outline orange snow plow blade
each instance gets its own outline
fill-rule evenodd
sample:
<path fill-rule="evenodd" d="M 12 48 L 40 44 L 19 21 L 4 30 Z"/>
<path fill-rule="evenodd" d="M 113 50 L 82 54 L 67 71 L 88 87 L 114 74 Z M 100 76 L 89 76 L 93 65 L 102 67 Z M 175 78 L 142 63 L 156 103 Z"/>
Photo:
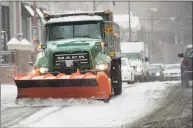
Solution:
<path fill-rule="evenodd" d="M 51 75 L 53 74 L 47 74 L 43 76 L 39 75 L 40 76 L 28 76 L 22 75 L 14 78 L 18 91 L 17 99 L 22 98 L 84 98 L 105 99 L 109 99 L 112 93 L 111 90 L 111 86 L 110 81 L 107 75 L 103 72 L 98 72 L 96 76 L 91 73 L 81 74 L 78 72 L 77 73 L 73 73 L 72 75 L 59 74 L 56 76 Z"/>

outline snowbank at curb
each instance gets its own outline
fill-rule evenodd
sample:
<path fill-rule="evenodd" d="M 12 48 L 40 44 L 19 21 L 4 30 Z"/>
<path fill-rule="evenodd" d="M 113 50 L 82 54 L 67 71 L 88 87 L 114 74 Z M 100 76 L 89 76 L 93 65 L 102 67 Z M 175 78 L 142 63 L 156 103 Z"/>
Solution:
<path fill-rule="evenodd" d="M 10 107 L 14 106 L 16 97 L 17 95 L 17 87 L 14 85 L 1 85 L 1 110 L 5 109 L 6 107 Z"/>

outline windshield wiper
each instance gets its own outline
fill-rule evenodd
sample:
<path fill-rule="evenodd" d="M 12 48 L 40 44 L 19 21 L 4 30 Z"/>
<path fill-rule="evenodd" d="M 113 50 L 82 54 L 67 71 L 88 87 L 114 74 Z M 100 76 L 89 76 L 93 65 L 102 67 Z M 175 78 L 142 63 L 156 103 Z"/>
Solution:
<path fill-rule="evenodd" d="M 63 37 L 59 37 L 61 38 L 54 38 L 53 41 L 64 39 L 66 38 Z"/>
<path fill-rule="evenodd" d="M 81 37 L 92 38 L 88 35 L 82 35 L 84 36 L 80 35 L 75 36 L 73 37 Z"/>

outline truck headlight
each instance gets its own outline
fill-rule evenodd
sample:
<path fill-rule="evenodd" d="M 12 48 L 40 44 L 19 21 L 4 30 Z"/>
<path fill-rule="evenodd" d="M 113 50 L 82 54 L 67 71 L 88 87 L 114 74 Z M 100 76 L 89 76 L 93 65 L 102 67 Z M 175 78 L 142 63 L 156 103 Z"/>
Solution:
<path fill-rule="evenodd" d="M 49 69 L 47 68 L 41 67 L 40 70 L 41 73 L 45 73 L 49 71 Z"/>
<path fill-rule="evenodd" d="M 98 70 L 103 71 L 108 69 L 108 64 L 98 64 L 100 65 L 96 65 L 96 70 Z"/>
<path fill-rule="evenodd" d="M 156 76 L 160 76 L 160 73 L 156 73 Z"/>
<path fill-rule="evenodd" d="M 137 72 L 141 72 L 142 70 L 142 68 L 141 67 L 137 67 L 136 70 Z"/>

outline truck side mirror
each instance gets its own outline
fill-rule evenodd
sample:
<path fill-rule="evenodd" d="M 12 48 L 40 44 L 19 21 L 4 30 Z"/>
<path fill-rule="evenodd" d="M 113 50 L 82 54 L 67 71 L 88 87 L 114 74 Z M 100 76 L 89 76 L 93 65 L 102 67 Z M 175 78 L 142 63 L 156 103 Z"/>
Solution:
<path fill-rule="evenodd" d="M 145 57 L 145 62 L 148 62 L 149 61 L 147 57 Z"/>
<path fill-rule="evenodd" d="M 134 71 L 135 70 L 135 66 L 130 66 L 133 67 Z"/>
<path fill-rule="evenodd" d="M 178 57 L 179 57 L 183 58 L 184 56 L 183 52 L 182 54 L 181 52 L 179 55 L 178 53 Z"/>

